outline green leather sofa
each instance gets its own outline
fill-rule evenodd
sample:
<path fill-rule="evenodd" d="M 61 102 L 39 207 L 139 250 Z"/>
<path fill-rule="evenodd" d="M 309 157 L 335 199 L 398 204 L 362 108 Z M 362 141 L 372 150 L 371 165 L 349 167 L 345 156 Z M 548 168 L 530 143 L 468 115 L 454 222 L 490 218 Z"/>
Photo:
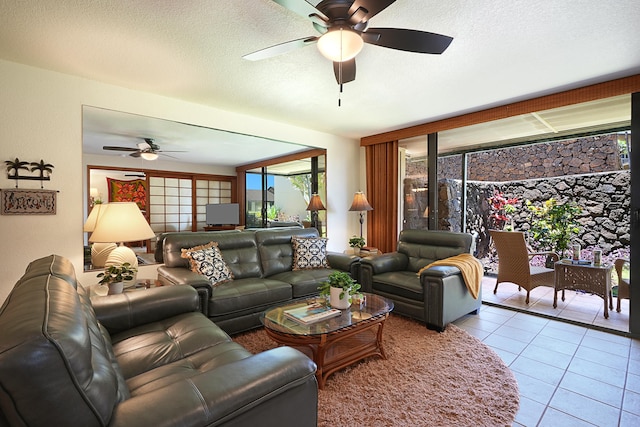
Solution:
<path fill-rule="evenodd" d="M 169 233 L 160 237 L 162 248 L 162 258 L 156 254 L 156 259 L 164 264 L 158 267 L 158 280 L 165 285 L 190 285 L 196 288 L 201 296 L 201 311 L 230 335 L 261 326 L 260 316 L 266 308 L 292 299 L 310 296 L 318 293 L 317 287 L 334 271 L 345 271 L 357 278 L 359 257 L 337 253 L 327 253 L 329 268 L 292 271 L 293 259 L 292 236 L 307 238 L 319 237 L 316 228 L 273 228 L 255 230 Z M 190 270 L 188 260 L 181 257 L 182 249 L 205 244 L 216 241 L 225 261 L 233 273 L 234 280 L 212 287 L 206 277 Z"/>
<path fill-rule="evenodd" d="M 254 355 L 230 339 L 228 335 L 198 311 L 199 299 L 195 288 L 184 286 L 161 287 L 90 299 L 89 294 L 76 280 L 73 267 L 67 259 L 54 255 L 31 262 L 21 279 L 16 284 L 0 310 L 0 426 L 121 426 L 125 427 L 204 426 L 317 426 L 317 386 L 314 363 L 300 352 L 289 347 L 280 347 Z"/>

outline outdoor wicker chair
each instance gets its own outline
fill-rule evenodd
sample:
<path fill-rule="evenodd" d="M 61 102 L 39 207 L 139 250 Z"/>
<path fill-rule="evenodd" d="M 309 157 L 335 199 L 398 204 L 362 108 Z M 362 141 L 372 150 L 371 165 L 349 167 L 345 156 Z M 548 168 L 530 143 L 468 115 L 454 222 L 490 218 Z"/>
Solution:
<path fill-rule="evenodd" d="M 537 255 L 551 256 L 555 262 L 559 260 L 558 255 L 553 252 L 542 252 L 530 253 L 527 248 L 525 237 L 523 232 L 514 232 L 490 230 L 490 234 L 493 240 L 498 256 L 498 274 L 494 294 L 496 293 L 499 283 L 508 282 L 518 285 L 518 292 L 523 288 L 527 291 L 525 303 L 529 305 L 529 299 L 530 291 L 539 286 L 545 286 L 554 287 L 554 269 L 541 266 L 533 266 L 529 263 L 533 257 Z"/>
<path fill-rule="evenodd" d="M 629 280 L 623 278 L 622 275 L 623 268 L 626 263 L 630 263 L 628 259 L 619 258 L 615 260 L 614 265 L 617 274 L 618 280 L 617 303 L 616 311 L 619 312 L 621 311 L 620 303 L 621 299 L 630 299 L 630 284 Z"/>

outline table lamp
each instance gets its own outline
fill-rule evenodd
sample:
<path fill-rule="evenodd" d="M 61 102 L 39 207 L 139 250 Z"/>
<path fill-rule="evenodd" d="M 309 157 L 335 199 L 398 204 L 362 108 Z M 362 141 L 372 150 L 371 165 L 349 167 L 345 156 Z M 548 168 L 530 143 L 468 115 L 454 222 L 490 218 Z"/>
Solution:
<path fill-rule="evenodd" d="M 323 204 L 319 195 L 314 193 L 311 197 L 310 201 L 306 209 L 307 211 L 311 211 L 311 226 L 315 228 L 320 232 L 318 222 L 318 210 L 326 210 Z"/>
<path fill-rule="evenodd" d="M 129 242 L 147 240 L 156 236 L 135 202 L 113 202 L 113 203 L 103 204 L 97 221 L 94 229 L 89 239 L 90 243 L 98 243 L 117 242 L 121 244 L 110 253 L 105 265 L 121 265 L 127 262 L 133 267 L 137 268 L 138 264 L 137 256 L 131 248 L 124 246 L 124 242 Z"/>
<path fill-rule="evenodd" d="M 91 262 L 92 268 L 100 268 L 104 267 L 110 254 L 117 246 L 114 242 L 109 242 L 107 243 L 93 243 L 91 246 Z M 94 204 L 88 217 L 83 227 L 84 232 L 92 233 L 95 229 L 97 223 L 100 219 L 101 215 L 106 211 L 106 204 Z"/>
<path fill-rule="evenodd" d="M 348 211 L 359 211 L 360 233 L 360 237 L 363 237 L 363 228 L 364 216 L 363 211 L 369 211 L 373 210 L 366 197 L 363 192 L 356 192 L 351 206 Z"/>

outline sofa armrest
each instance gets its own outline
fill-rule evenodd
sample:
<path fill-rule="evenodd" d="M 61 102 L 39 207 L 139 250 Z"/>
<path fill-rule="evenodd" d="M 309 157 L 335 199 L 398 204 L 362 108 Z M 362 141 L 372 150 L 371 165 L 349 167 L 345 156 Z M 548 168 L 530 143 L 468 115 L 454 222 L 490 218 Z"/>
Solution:
<path fill-rule="evenodd" d="M 131 398 L 119 404 L 114 412 L 110 427 L 125 426 L 129 427 L 146 426 L 158 427 L 179 425 L 184 426 L 208 426 L 229 424 L 236 425 L 284 426 L 317 426 L 317 383 L 315 379 L 316 365 L 299 351 L 289 347 L 278 347 L 200 374 L 190 378 L 171 383 L 164 387 Z"/>
<path fill-rule="evenodd" d="M 110 333 L 115 333 L 132 328 L 136 326 L 153 322 L 187 312 L 199 311 L 199 299 L 197 291 L 193 287 L 179 286 L 166 286 L 141 290 L 102 297 L 93 298 L 91 302 L 98 319 Z"/>
<path fill-rule="evenodd" d="M 441 278 L 446 277 L 457 274 L 461 274 L 461 271 L 457 267 L 449 266 L 434 266 L 424 270 L 421 274 L 421 281 L 423 276 L 435 278 L 437 277 Z"/>
<path fill-rule="evenodd" d="M 186 285 L 194 287 L 198 292 L 200 300 L 200 311 L 208 317 L 208 302 L 211 296 L 212 291 L 210 282 L 206 277 L 183 267 L 168 267 L 164 265 L 158 267 L 157 271 L 158 275 L 158 281 L 164 285 Z"/>
<path fill-rule="evenodd" d="M 358 265 L 360 257 L 353 255 L 349 255 L 337 252 L 327 252 L 327 260 L 330 267 L 336 269 L 347 272 L 351 273 L 352 277 L 354 273 L 357 273 Z"/>
<path fill-rule="evenodd" d="M 362 265 L 366 265 L 370 267 L 374 275 L 394 271 L 406 271 L 408 264 L 408 259 L 406 255 L 398 252 L 392 252 L 374 256 L 361 258 L 360 262 Z"/>

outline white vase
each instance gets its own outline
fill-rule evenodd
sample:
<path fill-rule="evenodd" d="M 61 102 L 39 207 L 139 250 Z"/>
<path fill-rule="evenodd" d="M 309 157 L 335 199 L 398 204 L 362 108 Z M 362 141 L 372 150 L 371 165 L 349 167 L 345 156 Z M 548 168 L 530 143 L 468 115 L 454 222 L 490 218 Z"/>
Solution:
<path fill-rule="evenodd" d="M 110 295 L 119 294 L 123 292 L 124 284 L 123 282 L 116 282 L 112 283 L 109 283 L 108 287 L 109 287 L 108 295 Z"/>
<path fill-rule="evenodd" d="M 349 296 L 346 291 L 342 299 L 340 299 L 340 295 L 344 290 L 341 288 L 330 287 L 330 304 L 333 308 L 340 309 L 345 309 L 349 308 L 351 304 L 349 300 Z"/>

